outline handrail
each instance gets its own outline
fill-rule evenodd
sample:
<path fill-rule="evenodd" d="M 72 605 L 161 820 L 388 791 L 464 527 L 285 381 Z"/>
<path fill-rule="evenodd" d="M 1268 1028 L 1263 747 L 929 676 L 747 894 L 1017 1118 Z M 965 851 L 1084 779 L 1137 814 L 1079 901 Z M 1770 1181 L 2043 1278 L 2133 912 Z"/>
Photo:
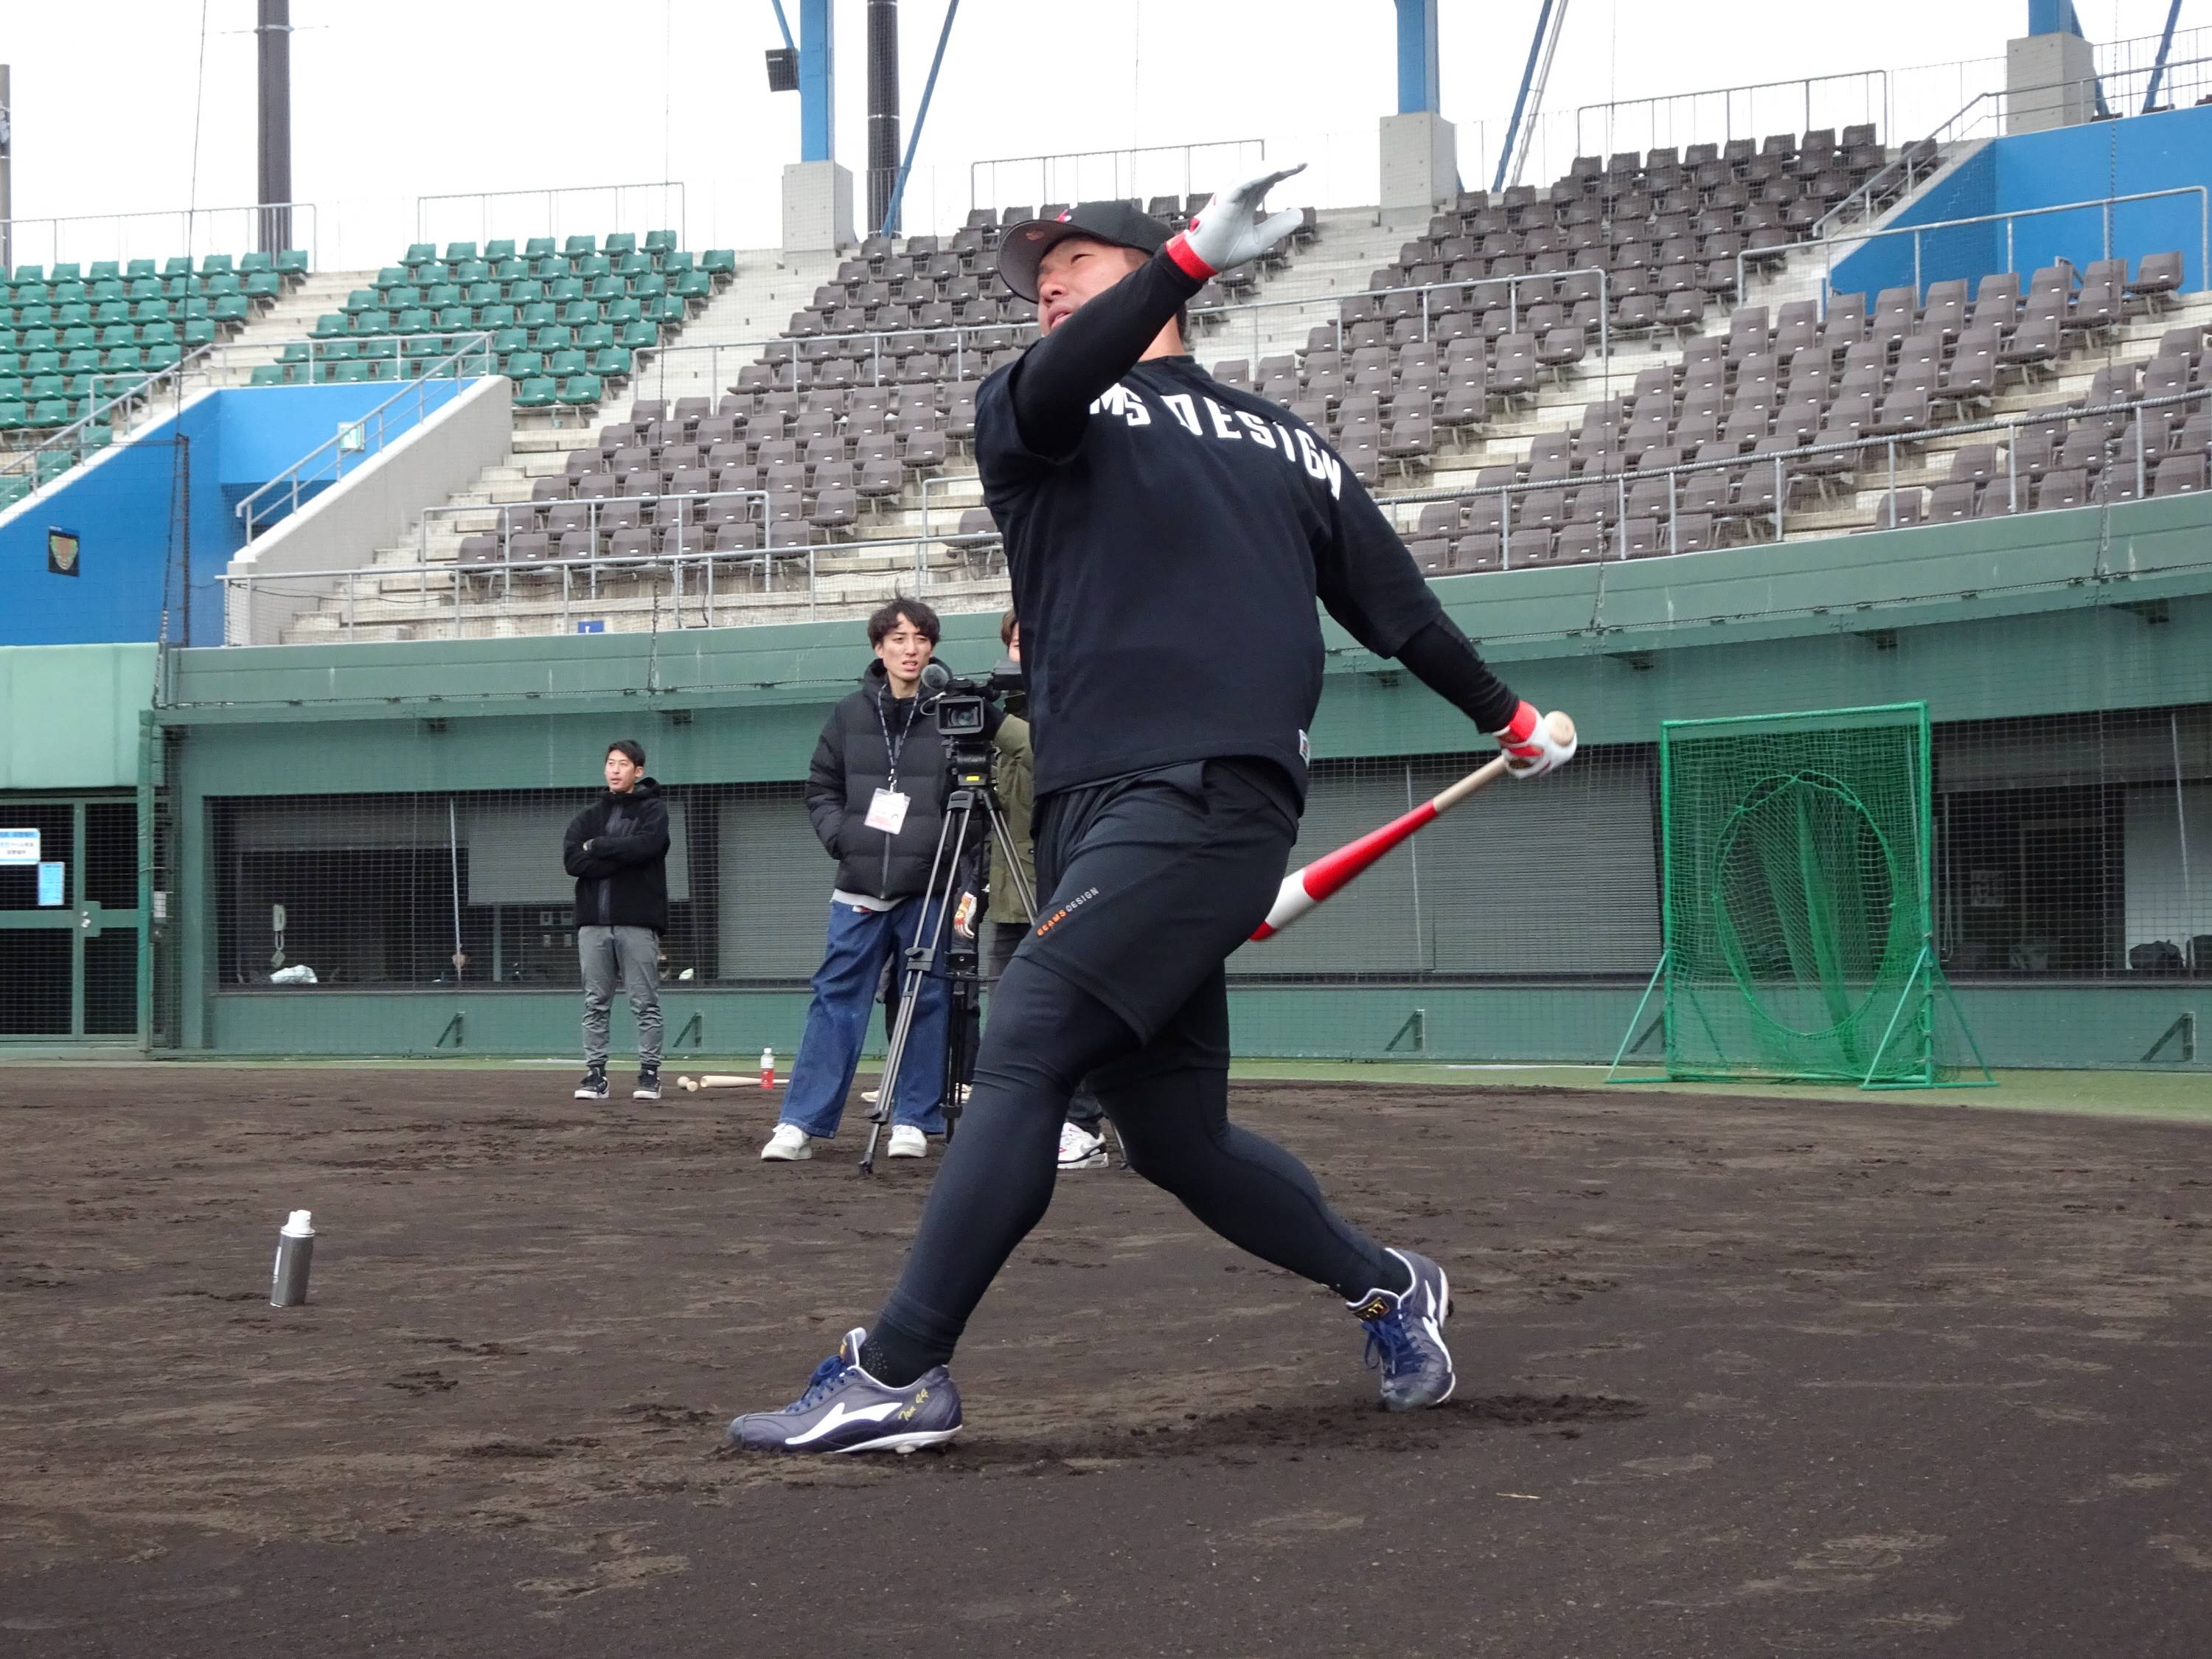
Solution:
<path fill-rule="evenodd" d="M 486 374 L 497 373 L 487 332 L 478 331 L 456 337 L 472 341 L 428 363 L 421 376 L 404 382 L 391 397 L 339 428 L 333 435 L 240 501 L 234 510 L 249 543 L 260 520 L 273 515 L 259 510 L 258 505 L 282 488 L 285 493 L 285 514 L 299 509 L 301 485 L 320 478 L 325 464 L 333 482 L 343 476 L 349 454 L 363 461 L 383 447 L 394 407 L 411 396 L 416 401 L 414 425 L 428 417 L 425 404 L 430 386 L 459 383 L 465 358 L 479 357 Z M 358 450 L 347 447 L 348 436 L 358 432 L 362 441 Z"/>
<path fill-rule="evenodd" d="M 2200 207 L 2200 292 L 2212 284 L 2212 190 L 2202 185 L 2171 187 L 2152 191 L 2123 193 L 2111 197 L 1935 222 L 1863 228 L 1790 245 L 1788 252 L 1819 247 L 1824 253 L 1822 294 L 1823 313 L 1832 288 L 1837 244 L 1850 243 L 1853 254 L 1877 238 L 1914 235 L 1915 290 L 1924 290 L 1918 237 L 1921 233 L 2002 222 L 2008 226 L 2006 271 L 2012 270 L 2014 250 L 2010 223 L 2020 218 L 2103 208 L 2103 258 L 2112 258 L 2112 208 L 2128 203 L 2176 196 L 2196 195 Z M 1738 294 L 1744 292 L 1745 264 L 1753 250 L 1737 254 Z"/>
<path fill-rule="evenodd" d="M 171 246 L 160 251 L 165 255 L 190 254 L 195 223 L 228 215 L 250 215 L 257 226 L 264 216 L 305 211 L 311 228 L 303 246 L 315 265 L 319 210 L 311 201 L 232 206 L 136 210 L 117 213 L 96 213 L 13 219 L 0 222 L 10 240 L 9 264 L 26 263 L 20 239 L 28 227 L 49 227 L 51 252 L 43 263 L 51 264 L 64 258 L 60 252 L 62 228 L 79 224 L 121 224 L 131 221 L 158 219 L 176 221 L 181 229 L 184 246 Z M 118 238 L 116 259 L 148 256 L 122 252 L 125 244 Z M 90 262 L 77 255 L 80 263 Z"/>
<path fill-rule="evenodd" d="M 479 241 L 489 239 L 491 203 L 513 198 L 529 198 L 544 203 L 545 210 L 545 235 L 557 235 L 556 204 L 558 198 L 614 193 L 616 208 L 615 217 L 620 219 L 623 192 L 635 191 L 677 191 L 677 230 L 680 240 L 688 236 L 688 193 L 683 179 L 636 181 L 594 185 L 562 185 L 532 189 L 448 192 L 419 195 L 416 198 L 416 240 L 426 240 L 425 221 L 430 204 L 475 201 L 480 208 Z"/>
<path fill-rule="evenodd" d="M 1418 537 L 1418 528 L 1404 526 L 1404 510 L 1434 502 L 1499 498 L 1500 556 L 1510 568 L 1512 498 L 1545 489 L 1564 495 L 1595 486 L 1615 485 L 1620 511 L 1598 563 L 1628 558 L 1628 486 L 1663 477 L 1668 483 L 1666 554 L 1680 550 L 1680 480 L 1686 475 L 1743 472 L 1767 465 L 1775 469 L 1773 529 L 1777 540 L 1787 538 L 1790 486 L 1809 458 L 1882 453 L 1888 461 L 1886 501 L 1897 495 L 1899 450 L 1923 447 L 1932 437 L 1956 438 L 2077 422 L 2094 416 L 2134 416 L 2136 496 L 2145 495 L 2148 471 L 2142 411 L 2212 400 L 2212 386 L 2081 407 L 2065 405 L 1977 422 L 1952 423 L 1908 434 L 1888 434 L 1686 462 L 1662 468 L 1619 468 L 1551 480 L 1521 480 L 1509 484 L 1404 491 L 1375 496 L 1401 537 Z M 684 569 L 696 564 L 702 571 L 702 604 L 711 612 L 716 564 L 759 562 L 772 592 L 775 568 L 806 559 L 808 605 L 820 603 L 818 555 L 871 555 L 914 550 L 913 580 L 925 592 L 932 586 L 929 549 L 972 550 L 1000 540 L 997 533 L 915 536 L 715 552 L 683 548 L 684 520 L 677 520 L 678 546 L 650 555 L 531 561 L 524 571 L 562 571 L 563 617 L 575 600 L 568 577 L 578 570 L 591 574 L 590 597 L 597 598 L 596 574 L 601 568 L 670 568 L 680 619 Z M 415 564 L 358 567 L 340 570 L 220 574 L 228 595 L 244 592 L 240 632 L 251 640 L 252 595 L 257 587 L 279 593 L 286 584 L 344 581 L 348 629 L 356 625 L 352 612 L 354 584 L 366 577 L 380 586 L 412 575 L 426 599 L 434 576 L 453 594 L 453 626 L 459 630 L 465 583 L 472 576 L 504 576 L 510 596 L 514 564 L 466 568 L 455 560 L 423 560 Z M 2021 507 L 2017 442 L 2007 441 L 2007 511 Z M 445 513 L 506 513 L 525 502 L 432 510 Z M 666 496 L 609 498 L 627 501 L 711 500 L 711 496 Z M 935 479 L 947 484 L 975 482 L 969 477 Z M 768 492 L 713 492 L 726 498 Z"/>
<path fill-rule="evenodd" d="M 1717 97 L 1731 100 L 1738 94 L 1753 94 L 1792 87 L 1804 89 L 1804 120 L 1795 137 L 1812 129 L 1813 87 L 1826 82 L 1879 80 L 1881 88 L 1880 132 L 1886 143 L 1891 123 L 1890 70 L 1875 69 L 1670 94 L 1657 94 L 1578 106 L 1576 111 L 1576 149 L 1578 155 L 1591 153 L 1583 149 L 1583 118 L 1587 113 L 1598 112 L 1609 112 L 1640 106 L 1653 106 Z M 1733 121 L 1733 103 L 1724 105 L 1724 123 Z M 1735 137 L 1731 125 L 1724 130 L 1723 141 Z M 1607 146 L 1613 142 L 1608 130 Z"/>
<path fill-rule="evenodd" d="M 1109 158 L 1116 163 L 1116 197 L 1129 193 L 1121 189 L 1120 158 L 1131 157 L 1130 178 L 1134 179 L 1134 158 L 1142 155 L 1182 153 L 1184 179 L 1182 197 L 1186 203 L 1193 191 L 1192 153 L 1199 149 L 1257 148 L 1262 161 L 1267 154 L 1265 137 L 1246 137 L 1176 144 L 1124 147 L 1080 151 L 978 159 L 969 162 L 970 213 L 981 205 L 977 186 L 979 168 L 1034 165 L 1048 169 L 1055 164 Z M 1041 180 L 1049 175 L 1041 171 Z"/>
<path fill-rule="evenodd" d="M 2128 68 L 2045 82 L 2028 87 L 1996 88 L 1978 94 L 1928 135 L 1929 141 L 1944 144 L 1964 142 L 1964 134 L 1951 131 L 1983 104 L 2001 104 L 2007 100 L 2098 87 L 2108 82 L 2136 80 L 2147 81 L 2153 71 L 2148 68 Z M 2212 64 L 2212 57 L 2203 56 L 2171 62 L 2164 67 L 2167 75 L 2184 68 Z"/>

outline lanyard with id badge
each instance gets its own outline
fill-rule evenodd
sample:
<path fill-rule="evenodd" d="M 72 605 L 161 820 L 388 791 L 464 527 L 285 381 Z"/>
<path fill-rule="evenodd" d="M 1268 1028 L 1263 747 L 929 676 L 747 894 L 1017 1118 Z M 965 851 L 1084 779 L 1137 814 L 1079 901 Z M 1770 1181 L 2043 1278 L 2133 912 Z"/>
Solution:
<path fill-rule="evenodd" d="M 908 702 L 907 715 L 896 743 L 892 740 L 882 704 L 880 690 L 875 705 L 885 744 L 889 774 L 887 786 L 876 790 L 864 821 L 867 827 L 895 836 L 902 830 L 910 804 L 909 797 L 898 789 L 898 758 L 903 748 L 920 704 L 919 696 Z"/>

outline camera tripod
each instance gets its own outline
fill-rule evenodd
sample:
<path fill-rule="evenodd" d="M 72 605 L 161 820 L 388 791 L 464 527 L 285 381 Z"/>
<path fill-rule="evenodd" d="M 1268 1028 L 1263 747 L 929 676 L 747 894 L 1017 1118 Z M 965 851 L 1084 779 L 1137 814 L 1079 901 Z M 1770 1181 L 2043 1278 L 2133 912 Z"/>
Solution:
<path fill-rule="evenodd" d="M 951 923 L 964 885 L 963 876 L 971 829 L 979 813 L 986 828 L 986 844 L 1003 852 L 1024 912 L 1035 925 L 1035 898 L 1015 853 L 1013 840 L 992 782 L 992 750 L 987 739 L 956 737 L 949 768 L 951 784 L 913 943 L 904 953 L 900 999 L 859 1170 L 872 1175 L 879 1138 L 894 1114 L 896 1086 L 922 986 L 943 951 L 950 1002 L 942 1108 L 949 1141 L 956 1132 L 971 1030 L 983 980 L 974 933 L 963 938 Z"/>

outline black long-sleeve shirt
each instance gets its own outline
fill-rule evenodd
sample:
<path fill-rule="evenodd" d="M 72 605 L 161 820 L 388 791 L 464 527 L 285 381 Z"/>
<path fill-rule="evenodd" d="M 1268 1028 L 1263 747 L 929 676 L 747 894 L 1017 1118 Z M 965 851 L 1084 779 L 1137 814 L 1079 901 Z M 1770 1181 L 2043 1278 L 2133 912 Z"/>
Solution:
<path fill-rule="evenodd" d="M 1453 625 L 1379 507 L 1322 439 L 1277 404 L 1217 382 L 1188 356 L 1138 359 L 1199 286 L 1162 254 L 1086 305 L 980 388 L 975 446 L 987 501 L 1005 538 L 1022 631 L 1040 794 L 1208 757 L 1256 756 L 1277 763 L 1303 797 L 1324 658 L 1316 599 L 1369 650 L 1397 659 L 1488 731 L 1504 727 L 1518 702 Z"/>

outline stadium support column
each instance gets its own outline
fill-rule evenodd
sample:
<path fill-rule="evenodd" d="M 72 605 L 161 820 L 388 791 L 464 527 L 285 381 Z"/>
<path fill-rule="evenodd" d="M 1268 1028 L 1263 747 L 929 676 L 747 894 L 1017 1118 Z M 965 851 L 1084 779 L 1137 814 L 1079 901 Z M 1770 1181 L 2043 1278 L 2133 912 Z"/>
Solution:
<path fill-rule="evenodd" d="M 867 224 L 871 229 L 884 228 L 896 234 L 897 226 L 885 226 L 899 165 L 900 113 L 898 63 L 899 28 L 898 0 L 867 0 Z"/>
<path fill-rule="evenodd" d="M 801 161 L 785 167 L 782 185 L 782 246 L 788 251 L 818 252 L 842 248 L 854 243 L 853 177 L 834 158 L 834 35 L 832 0 L 799 0 L 799 79 L 801 104 Z"/>
<path fill-rule="evenodd" d="M 1396 0 L 1399 78 L 1398 112 L 1382 118 L 1380 199 L 1385 220 L 1425 221 L 1437 204 L 1455 198 L 1459 187 L 1455 130 L 1440 116 L 1437 0 Z"/>
<path fill-rule="evenodd" d="M 258 249 L 273 256 L 290 246 L 292 188 L 289 0 L 258 0 Z"/>
<path fill-rule="evenodd" d="M 2008 41 L 2005 131 L 2008 134 L 2036 131 L 2085 123 L 2104 112 L 2102 93 L 2096 72 L 2094 49 L 2083 35 L 2071 0 L 2030 0 L 2027 34 Z"/>

